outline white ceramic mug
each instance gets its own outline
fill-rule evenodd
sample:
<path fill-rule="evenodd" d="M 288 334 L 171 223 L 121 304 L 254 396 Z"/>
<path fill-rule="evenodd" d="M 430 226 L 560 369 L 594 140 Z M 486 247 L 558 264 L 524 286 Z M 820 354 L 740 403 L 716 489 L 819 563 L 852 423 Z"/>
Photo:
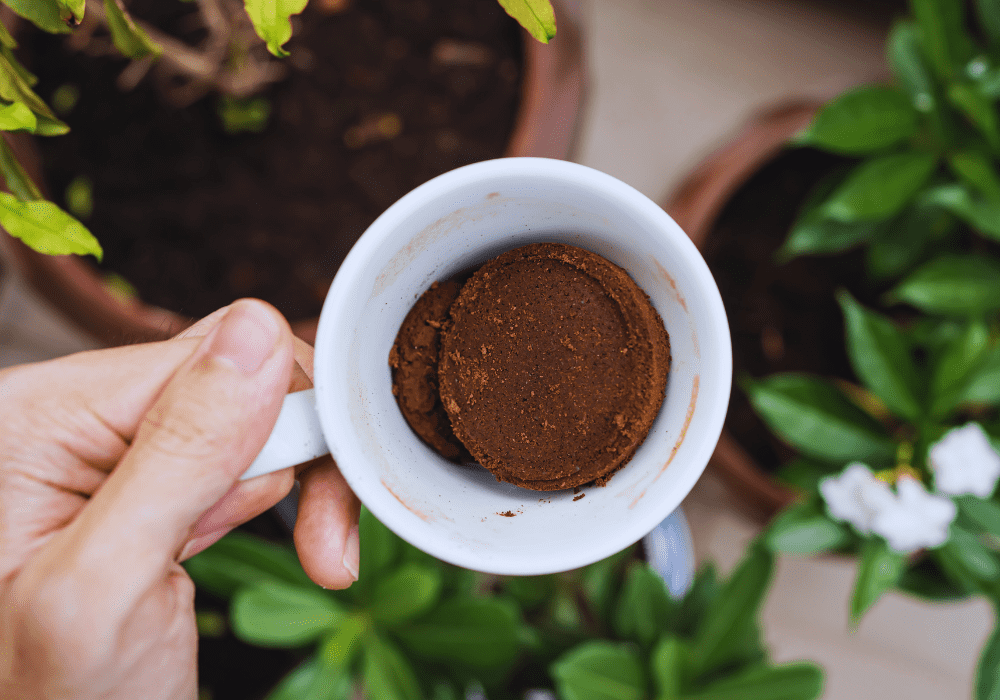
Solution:
<path fill-rule="evenodd" d="M 272 436 L 245 478 L 305 461 L 329 450 L 351 488 L 379 520 L 411 544 L 441 559 L 471 569 L 500 574 L 535 575 L 577 568 L 608 556 L 641 539 L 677 507 L 701 475 L 719 438 L 729 399 L 732 369 L 730 336 L 723 304 L 711 274 L 692 242 L 659 206 L 631 187 L 604 173 L 565 161 L 531 158 L 508 158 L 473 164 L 441 175 L 404 196 L 376 220 L 354 246 L 338 272 L 322 309 L 316 342 L 314 390 L 289 395 Z M 647 438 L 632 458 L 604 487 L 588 486 L 579 491 L 538 492 L 499 482 L 486 469 L 457 465 L 439 456 L 410 430 L 392 395 L 388 355 L 402 321 L 418 297 L 436 280 L 444 280 L 510 249 L 535 242 L 557 242 L 583 247 L 623 267 L 651 299 L 667 327 L 672 353 L 665 400 Z"/>

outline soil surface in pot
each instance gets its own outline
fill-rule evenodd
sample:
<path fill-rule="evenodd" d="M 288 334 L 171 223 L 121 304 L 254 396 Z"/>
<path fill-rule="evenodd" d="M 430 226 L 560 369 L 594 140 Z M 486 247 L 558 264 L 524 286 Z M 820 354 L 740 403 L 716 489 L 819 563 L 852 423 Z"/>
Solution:
<path fill-rule="evenodd" d="M 327 15 L 311 6 L 297 22 L 286 60 L 287 78 L 262 93 L 271 112 L 262 133 L 227 133 L 219 114 L 224 102 L 213 94 L 183 108 L 171 103 L 152 75 L 127 93 L 115 84 L 128 63 L 112 55 L 98 55 L 109 43 L 96 35 L 83 50 L 73 50 L 63 38 L 37 33 L 24 38 L 23 57 L 40 79 L 37 92 L 49 101 L 62 85 L 78 89 L 81 97 L 64 117 L 74 131 L 65 137 L 37 139 L 51 196 L 61 204 L 72 181 L 85 177 L 92 185 L 93 211 L 85 221 L 106 250 L 102 270 L 116 273 L 136 287 L 142 300 L 197 318 L 246 295 L 264 298 L 277 306 L 291 321 L 316 316 L 335 272 L 355 241 L 376 217 L 403 194 L 436 175 L 473 162 L 502 156 L 513 126 L 520 95 L 522 43 L 518 25 L 492 0 L 356 0 L 345 10 Z M 193 20 L 194 3 L 134 0 L 131 11 L 176 36 L 195 41 L 205 32 Z"/>
<path fill-rule="evenodd" d="M 810 190 L 836 167 L 851 161 L 810 149 L 787 150 L 757 172 L 730 200 L 712 228 L 703 253 L 719 287 L 730 323 L 734 358 L 734 382 L 725 427 L 764 469 L 773 472 L 796 453 L 775 437 L 755 413 L 745 393 L 738 384 L 741 377 L 762 378 L 776 372 L 802 371 L 855 381 L 845 349 L 843 317 L 834 295 L 838 289 L 847 289 L 865 306 L 876 306 L 879 292 L 866 277 L 862 251 L 836 255 L 796 258 L 786 264 L 775 263 L 775 253 L 784 242 Z"/>

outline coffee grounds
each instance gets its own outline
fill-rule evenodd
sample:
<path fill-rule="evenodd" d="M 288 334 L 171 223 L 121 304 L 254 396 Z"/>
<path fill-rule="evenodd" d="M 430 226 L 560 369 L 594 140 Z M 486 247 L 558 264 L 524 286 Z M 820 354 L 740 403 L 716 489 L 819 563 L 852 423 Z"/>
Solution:
<path fill-rule="evenodd" d="M 602 485 L 629 460 L 645 438 L 663 402 L 670 359 L 669 340 L 662 321 L 646 295 L 622 269 L 588 251 L 558 243 L 528 244 L 485 263 L 465 285 L 450 310 L 451 320 L 443 326 L 438 374 L 441 399 L 456 435 L 475 459 L 502 481 L 537 490 L 558 490 L 593 482 Z"/>
<path fill-rule="evenodd" d="M 460 293 L 461 285 L 458 281 L 434 282 L 421 296 L 405 318 L 389 355 L 389 364 L 392 369 L 393 393 L 404 417 L 417 435 L 445 458 L 455 461 L 471 461 L 471 456 L 454 434 L 450 421 L 441 403 L 438 388 L 438 363 L 440 343 L 440 329 L 448 317 L 449 308 Z"/>

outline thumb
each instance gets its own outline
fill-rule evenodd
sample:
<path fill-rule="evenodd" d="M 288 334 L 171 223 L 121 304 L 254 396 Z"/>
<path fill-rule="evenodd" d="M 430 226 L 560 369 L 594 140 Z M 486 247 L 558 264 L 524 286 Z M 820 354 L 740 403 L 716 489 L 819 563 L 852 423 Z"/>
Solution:
<path fill-rule="evenodd" d="M 293 342 L 288 324 L 276 309 L 258 300 L 242 300 L 232 305 L 220 323 L 202 341 L 190 358 L 178 369 L 143 420 L 128 451 L 73 524 L 79 553 L 86 553 L 85 561 L 106 573 L 117 570 L 136 584 L 135 576 L 155 576 L 176 559 L 195 522 L 229 490 L 263 447 L 277 418 L 290 378 L 293 361 Z"/>

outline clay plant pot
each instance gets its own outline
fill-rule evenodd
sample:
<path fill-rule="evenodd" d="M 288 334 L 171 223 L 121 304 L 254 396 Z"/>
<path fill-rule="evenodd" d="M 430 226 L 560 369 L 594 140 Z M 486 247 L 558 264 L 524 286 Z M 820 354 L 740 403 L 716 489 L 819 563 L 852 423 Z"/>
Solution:
<path fill-rule="evenodd" d="M 733 197 L 755 174 L 782 152 L 790 137 L 810 123 L 821 104 L 817 101 L 804 100 L 783 103 L 754 115 L 733 139 L 712 154 L 686 178 L 663 206 L 703 251 L 719 217 Z M 708 468 L 718 474 L 730 488 L 742 510 L 760 522 L 767 522 L 781 509 L 796 498 L 796 492 L 774 479 L 735 437 L 730 430 L 724 429 Z M 789 202 L 790 207 L 798 207 L 801 202 Z M 741 390 L 734 385 L 734 395 Z"/>
<path fill-rule="evenodd" d="M 548 45 L 542 45 L 523 32 L 524 46 L 520 104 L 504 155 L 567 158 L 572 147 L 585 83 L 586 73 L 578 4 L 572 0 L 555 3 L 559 36 Z M 89 262 L 75 256 L 48 256 L 37 253 L 10 236 L 3 236 L 3 242 L 19 272 L 38 293 L 52 304 L 68 321 L 106 346 L 166 339 L 191 324 L 193 319 L 139 300 L 114 294 Z M 32 175 L 46 190 L 31 139 L 15 137 L 8 139 Z M 293 323 L 293 332 L 308 342 L 314 341 L 318 319 L 312 318 Z"/>

